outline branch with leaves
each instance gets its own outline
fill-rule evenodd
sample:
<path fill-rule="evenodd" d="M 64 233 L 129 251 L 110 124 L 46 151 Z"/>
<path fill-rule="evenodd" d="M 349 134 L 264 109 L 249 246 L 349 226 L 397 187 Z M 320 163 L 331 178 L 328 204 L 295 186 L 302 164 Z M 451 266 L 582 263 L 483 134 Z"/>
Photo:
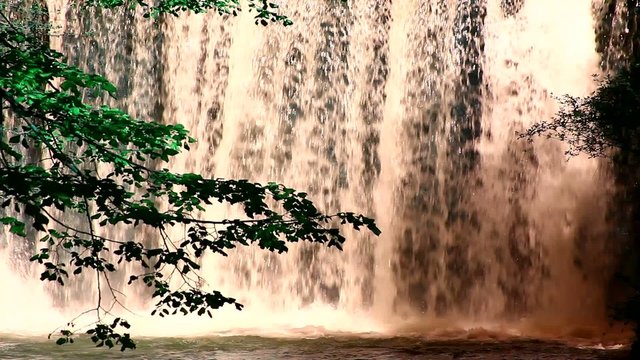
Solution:
<path fill-rule="evenodd" d="M 518 136 L 531 140 L 535 137 L 542 136 L 560 140 L 569 145 L 567 155 L 574 156 L 580 153 L 584 153 L 591 157 L 609 157 L 615 155 L 617 151 L 626 155 L 640 156 L 640 91 L 640 63 L 627 68 L 612 76 L 605 78 L 594 93 L 587 97 L 576 97 L 567 95 L 559 99 L 561 108 L 551 121 L 540 121 Z"/>
<path fill-rule="evenodd" d="M 136 264 L 142 273 L 129 275 L 127 286 L 139 282 L 151 290 L 151 297 L 157 300 L 153 313 L 162 316 L 179 313 L 213 316 L 211 311 L 228 304 L 242 310 L 242 304 L 216 291 L 203 291 L 198 259 L 208 252 L 224 256 L 235 247 L 255 244 L 263 249 L 280 253 L 287 252 L 289 243 L 307 241 L 341 249 L 345 240 L 338 223 L 350 225 L 357 230 L 363 227 L 377 235 L 381 233 L 371 218 L 348 212 L 323 214 L 305 194 L 277 183 L 259 184 L 247 180 L 211 179 L 192 173 L 176 173 L 164 168 L 152 168 L 144 164 L 148 160 L 165 163 L 195 142 L 181 124 L 170 125 L 135 119 L 117 108 L 83 101 L 83 94 L 116 96 L 116 88 L 104 77 L 88 73 L 66 63 L 63 55 L 12 23 L 8 16 L 0 11 L 0 129 L 0 184 L 1 222 L 17 237 L 38 237 L 41 248 L 30 260 L 45 267 L 40 279 L 62 285 L 88 271 L 95 272 L 98 299 L 96 307 L 87 311 L 96 314 L 96 321 L 85 332 L 97 346 L 119 346 L 122 350 L 135 348 L 135 343 L 126 331 L 130 325 L 120 317 L 107 324 L 105 318 L 119 301 L 120 291 L 113 286 L 109 275 L 123 269 L 124 264 Z M 238 1 L 178 0 L 159 1 L 153 7 L 141 1 L 95 0 L 85 4 L 110 8 L 123 5 L 143 6 L 148 16 L 177 15 L 179 11 L 237 13 Z M 150 245 L 126 237 L 114 238 L 102 235 L 99 229 L 113 226 L 140 227 L 154 230 L 157 239 Z M 208 219 L 204 207 L 215 203 L 241 206 L 245 217 L 232 219 Z M 257 22 L 277 21 L 287 25 L 291 22 L 275 12 L 277 5 L 263 1 L 250 1 L 250 6 L 258 12 Z M 62 329 L 57 344 L 71 343 L 78 330 Z M 177 226 L 187 229 L 184 239 L 170 239 L 170 229 Z M 112 299 L 110 304 L 104 304 L 102 291 L 105 284 Z M 181 277 L 181 286 L 172 287 L 170 279 L 175 273 Z M 82 219 L 82 225 L 70 222 L 69 218 Z M 43 156 L 24 156 L 30 150 Z M 73 329 L 75 320 L 67 324 Z"/>
<path fill-rule="evenodd" d="M 239 0 L 164 0 L 154 1 L 152 5 L 142 0 L 88 0 L 81 3 L 82 6 L 91 6 L 109 9 L 124 6 L 131 8 L 139 7 L 143 9 L 143 16 L 146 18 L 156 18 L 166 14 L 175 16 L 179 16 L 181 12 L 190 11 L 197 14 L 215 10 L 220 15 L 231 15 L 236 16 L 243 10 Z M 279 12 L 279 4 L 265 0 L 248 0 L 247 6 L 250 12 L 255 12 L 255 23 L 265 26 L 271 23 L 280 23 L 285 26 L 294 24 L 289 18 Z"/>

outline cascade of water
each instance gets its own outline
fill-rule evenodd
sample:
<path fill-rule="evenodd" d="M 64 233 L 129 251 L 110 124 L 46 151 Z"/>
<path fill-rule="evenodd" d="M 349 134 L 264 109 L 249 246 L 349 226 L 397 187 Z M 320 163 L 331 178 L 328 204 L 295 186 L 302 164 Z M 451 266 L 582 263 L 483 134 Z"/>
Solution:
<path fill-rule="evenodd" d="M 99 13 L 66 20 L 65 29 L 76 37 L 65 37 L 61 45 L 72 59 L 106 75 L 120 86 L 121 105 L 135 115 L 185 124 L 199 141 L 191 152 L 171 162 L 173 170 L 201 172 L 204 176 L 249 178 L 253 181 L 278 181 L 307 192 L 326 211 L 349 209 L 375 217 L 384 232 L 378 240 L 352 231 L 344 253 L 308 244 L 295 244 L 287 255 L 268 254 L 256 249 L 238 249 L 228 258 L 206 257 L 202 268 L 209 285 L 241 300 L 247 307 L 243 314 L 223 312 L 217 325 L 203 324 L 199 331 L 290 327 L 321 326 L 333 330 L 357 331 L 388 330 L 409 320 L 414 331 L 438 330 L 444 319 L 446 327 L 495 326 L 518 323 L 520 333 L 542 333 L 539 323 L 554 320 L 553 336 L 573 326 L 578 319 L 591 326 L 605 319 L 603 294 L 609 267 L 605 212 L 609 182 L 597 172 L 597 162 L 582 158 L 566 163 L 560 144 L 544 142 L 529 144 L 516 140 L 515 133 L 536 121 L 548 119 L 556 109 L 551 93 L 582 95 L 592 90 L 591 75 L 598 71 L 590 1 L 586 0 L 548 0 L 526 1 L 484 0 L 328 1 L 283 1 L 281 5 L 296 22 L 292 27 L 255 27 L 250 15 L 224 19 L 212 14 L 167 18 L 155 25 L 124 11 L 104 17 Z M 213 208 L 206 216 L 224 217 L 229 209 Z M 70 289 L 67 298 L 82 296 Z M 153 334 L 153 325 L 141 326 Z"/>
<path fill-rule="evenodd" d="M 568 93 L 577 96 L 588 95 L 595 88 L 590 75 L 598 73 L 598 58 L 592 33 L 594 25 L 588 2 L 576 0 L 559 3 L 551 1 L 525 1 L 517 14 L 506 17 L 490 10 L 486 25 L 485 77 L 488 90 L 484 100 L 483 130 L 487 135 L 478 143 L 483 165 L 481 202 L 494 204 L 483 224 L 489 224 L 482 233 L 496 248 L 494 260 L 503 265 L 494 271 L 507 310 L 521 314 L 524 308 L 535 321 L 579 324 L 605 320 L 604 286 L 610 273 L 610 255 L 614 245 L 607 238 L 607 222 L 605 216 L 611 184 L 598 170 L 597 162 L 581 157 L 567 161 L 560 143 L 546 142 L 526 144 L 514 140 L 513 133 L 543 119 L 549 119 L 558 108 L 554 97 Z M 498 1 L 491 1 L 487 8 L 498 8 Z M 571 18 L 570 24 L 561 19 Z"/>

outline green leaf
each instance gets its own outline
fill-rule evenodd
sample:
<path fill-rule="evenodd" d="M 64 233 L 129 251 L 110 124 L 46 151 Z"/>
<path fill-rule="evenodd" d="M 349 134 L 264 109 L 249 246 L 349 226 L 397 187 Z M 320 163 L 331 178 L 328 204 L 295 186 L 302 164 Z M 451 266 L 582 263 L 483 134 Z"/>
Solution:
<path fill-rule="evenodd" d="M 375 224 L 372 223 L 367 225 L 367 228 L 374 233 L 374 235 L 378 236 L 381 235 L 382 232 L 381 231 Z"/>
<path fill-rule="evenodd" d="M 24 237 L 26 236 L 25 228 L 25 224 L 19 221 L 15 221 L 11 226 L 10 228 L 10 232 L 14 234 L 19 236 Z"/>
<path fill-rule="evenodd" d="M 20 222 L 14 217 L 3 217 L 1 218 L 0 219 L 0 223 L 5 224 L 5 225 L 12 224 L 16 222 Z"/>
<path fill-rule="evenodd" d="M 114 85 L 109 82 L 105 82 L 102 86 L 102 89 L 110 94 L 110 95 L 115 97 L 117 93 L 117 89 Z"/>

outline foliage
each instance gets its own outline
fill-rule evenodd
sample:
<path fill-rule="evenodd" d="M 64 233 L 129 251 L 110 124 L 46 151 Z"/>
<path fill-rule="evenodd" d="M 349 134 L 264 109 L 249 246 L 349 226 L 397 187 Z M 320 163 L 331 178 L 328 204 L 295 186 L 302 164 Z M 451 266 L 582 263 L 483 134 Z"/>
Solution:
<path fill-rule="evenodd" d="M 618 229 L 626 228 L 625 232 L 631 234 L 630 242 L 620 254 L 620 263 L 616 278 L 624 284 L 624 288 L 628 293 L 623 300 L 614 300 L 610 310 L 613 317 L 622 320 L 635 322 L 635 339 L 631 347 L 631 357 L 635 359 L 640 353 L 640 271 L 638 265 L 638 234 L 640 234 L 640 209 L 638 205 L 640 198 L 638 163 L 640 159 L 640 63 L 636 63 L 601 82 L 597 90 L 590 96 L 582 98 L 567 95 L 560 100 L 563 107 L 551 121 L 536 123 L 520 136 L 529 140 L 540 135 L 561 140 L 570 146 L 566 153 L 571 156 L 584 153 L 591 157 L 600 157 L 613 159 L 615 178 L 620 191 L 616 212 L 618 219 Z"/>
<path fill-rule="evenodd" d="M 204 13 L 212 10 L 216 11 L 221 15 L 236 15 L 242 10 L 239 0 L 160 0 L 156 1 L 151 5 L 142 0 L 88 0 L 83 2 L 83 6 L 96 6 L 109 9 L 125 5 L 131 8 L 140 7 L 144 10 L 143 16 L 155 18 L 164 14 L 170 14 L 178 17 L 180 12 L 191 11 L 195 13 Z M 256 11 L 255 22 L 265 26 L 270 22 L 279 22 L 286 26 L 293 25 L 292 21 L 278 12 L 279 6 L 278 4 L 265 0 L 248 0 L 248 5 L 249 11 Z"/>
<path fill-rule="evenodd" d="M 0 222 L 16 236 L 28 238 L 37 235 L 42 247 L 31 259 L 45 267 L 40 279 L 63 285 L 81 273 L 92 272 L 96 278 L 98 302 L 94 310 L 98 320 L 86 332 L 97 346 L 119 346 L 122 350 L 135 348 L 135 343 L 125 331 L 130 327 L 125 319 L 118 318 L 107 324 L 105 317 L 119 300 L 110 276 L 128 263 L 136 264 L 142 272 L 130 275 L 128 285 L 140 282 L 151 290 L 151 297 L 157 300 L 153 313 L 162 316 L 178 313 L 213 316 L 211 311 L 227 304 L 242 308 L 237 301 L 216 291 L 201 290 L 198 259 L 208 252 L 226 256 L 229 249 L 253 244 L 270 251 L 285 252 L 289 242 L 310 241 L 341 249 L 345 239 L 337 226 L 338 222 L 380 233 L 373 220 L 361 215 L 347 212 L 324 214 L 303 193 L 276 183 L 260 184 L 246 180 L 210 179 L 194 173 L 179 174 L 164 168 L 147 166 L 149 159 L 161 165 L 190 146 L 195 141 L 181 124 L 169 125 L 135 119 L 117 108 L 82 101 L 86 93 L 116 95 L 116 89 L 105 77 L 87 73 L 66 63 L 64 57 L 0 11 L 0 128 L 0 200 L 4 215 L 0 215 Z M 153 8 L 140 1 L 93 0 L 89 4 L 106 7 L 130 4 L 146 7 L 149 15 L 174 14 L 189 9 L 198 12 L 214 9 L 221 13 L 236 12 L 237 1 L 177 0 L 159 1 Z M 133 239 L 108 237 L 101 229 L 115 226 L 152 229 L 159 240 L 154 244 L 144 244 Z M 203 219 L 205 207 L 213 202 L 240 205 L 246 217 L 234 219 Z M 262 20 L 290 22 L 264 9 L 277 9 L 274 4 L 260 1 L 262 7 L 255 5 Z M 64 328 L 57 344 L 72 343 L 75 332 Z M 185 239 L 170 239 L 171 227 L 186 227 Z M 173 273 L 181 277 L 182 286 L 172 288 L 170 278 Z M 104 304 L 103 289 L 112 297 L 111 307 Z M 71 214 L 84 219 L 79 226 Z"/>
<path fill-rule="evenodd" d="M 576 155 L 581 152 L 593 157 L 604 157 L 612 155 L 617 150 L 621 150 L 627 154 L 640 155 L 640 64 L 636 64 L 629 69 L 625 69 L 611 77 L 606 78 L 592 95 L 584 98 L 567 95 L 560 99 L 562 108 L 551 121 L 543 121 L 535 124 L 520 136 L 529 139 L 540 135 L 561 140 L 569 145 L 567 155 Z"/>

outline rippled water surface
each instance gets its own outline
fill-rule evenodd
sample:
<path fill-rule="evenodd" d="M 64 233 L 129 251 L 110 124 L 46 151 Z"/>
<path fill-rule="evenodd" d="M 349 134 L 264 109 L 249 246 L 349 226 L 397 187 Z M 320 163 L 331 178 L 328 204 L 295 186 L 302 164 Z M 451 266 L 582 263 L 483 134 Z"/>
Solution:
<path fill-rule="evenodd" d="M 96 349 L 84 341 L 68 346 L 57 346 L 51 341 L 39 338 L 17 338 L 3 337 L 0 341 L 0 359 L 88 359 L 92 358 L 117 359 L 624 359 L 626 354 L 624 350 L 608 350 L 593 348 L 576 348 L 557 343 L 521 340 L 517 341 L 459 341 L 431 342 L 413 338 L 372 339 L 368 338 L 330 337 L 314 339 L 279 339 L 242 336 L 185 339 L 167 338 L 140 340 L 137 350 L 123 353 L 117 350 Z"/>

